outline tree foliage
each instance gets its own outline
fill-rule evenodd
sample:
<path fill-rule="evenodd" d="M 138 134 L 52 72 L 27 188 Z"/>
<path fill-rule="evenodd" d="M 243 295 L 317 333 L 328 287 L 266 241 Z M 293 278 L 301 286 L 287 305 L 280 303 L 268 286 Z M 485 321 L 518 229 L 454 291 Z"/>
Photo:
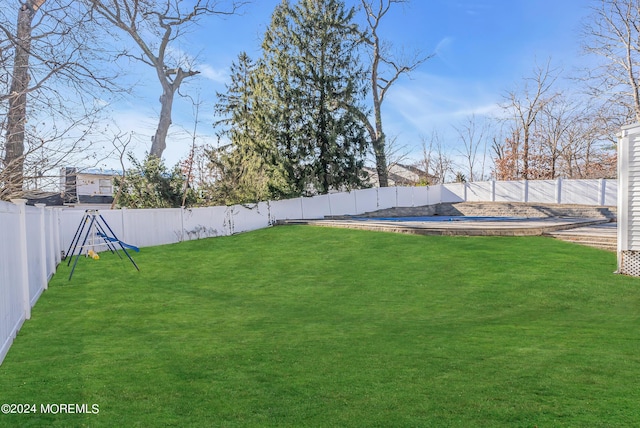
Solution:
<path fill-rule="evenodd" d="M 243 203 L 286 197 L 291 193 L 283 166 L 283 159 L 275 144 L 275 139 L 270 135 L 267 111 L 263 108 L 267 100 L 264 77 L 260 74 L 261 70 L 251 58 L 243 51 L 232 65 L 230 76 L 231 80 L 226 93 L 218 93 L 218 101 L 215 107 L 216 115 L 221 118 L 214 124 L 219 130 L 219 136 L 230 142 L 216 149 L 209 149 L 208 154 L 211 165 L 219 174 L 219 179 L 213 190 L 215 194 L 212 198 L 224 204 Z"/>
<path fill-rule="evenodd" d="M 182 206 L 185 189 L 185 178 L 180 167 L 176 165 L 173 169 L 169 170 L 161 159 L 153 156 L 147 158 L 141 162 L 129 154 L 129 160 L 132 166 L 123 176 L 114 178 L 114 189 L 118 197 L 116 205 L 120 207 L 135 208 L 176 208 Z M 186 187 L 186 206 L 192 206 L 196 201 L 196 195 L 192 189 Z"/>
<path fill-rule="evenodd" d="M 355 9 L 349 9 L 339 0 L 303 0 L 292 6 L 286 0 L 276 7 L 262 44 L 263 56 L 255 65 L 242 53 L 233 68 L 232 81 L 226 94 L 221 94 L 217 112 L 223 119 L 216 123 L 223 128 L 223 135 L 229 139 L 213 156 L 223 177 L 219 186 L 229 186 L 224 192 L 230 196 L 227 201 L 259 200 L 264 197 L 278 197 L 324 193 L 334 190 L 346 190 L 364 186 L 364 156 L 367 145 L 366 131 L 356 111 L 363 112 L 362 100 L 365 94 L 365 71 L 360 64 L 357 54 L 362 39 L 358 28 L 353 21 Z"/>
<path fill-rule="evenodd" d="M 280 105 L 292 115 L 288 118 L 273 115 L 272 128 L 279 134 L 276 140 L 279 150 L 285 153 L 290 182 L 299 194 L 326 193 L 332 190 L 344 190 L 363 186 L 363 160 L 367 144 L 364 127 L 354 112 L 364 110 L 362 103 L 365 92 L 364 80 L 366 75 L 357 55 L 362 38 L 358 28 L 353 21 L 355 10 L 346 8 L 343 2 L 338 0 L 302 0 L 292 7 L 285 0 L 276 10 L 270 27 L 267 31 L 263 44 L 265 72 L 276 84 L 267 89 L 273 101 L 272 110 L 280 110 Z"/>

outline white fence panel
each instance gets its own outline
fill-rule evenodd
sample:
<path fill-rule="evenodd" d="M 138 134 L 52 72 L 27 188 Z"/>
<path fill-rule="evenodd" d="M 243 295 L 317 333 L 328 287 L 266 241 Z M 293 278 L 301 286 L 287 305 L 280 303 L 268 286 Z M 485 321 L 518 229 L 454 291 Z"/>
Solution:
<path fill-rule="evenodd" d="M 465 183 L 452 183 L 450 184 L 445 184 L 441 185 L 441 203 L 448 203 L 463 202 L 465 199 Z"/>
<path fill-rule="evenodd" d="M 428 186 L 429 198 L 429 204 L 432 205 L 438 204 L 442 202 L 442 197 L 443 185 L 439 184 L 431 186 Z"/>
<path fill-rule="evenodd" d="M 270 222 L 273 224 L 276 220 L 303 219 L 302 204 L 302 198 L 293 198 L 295 199 L 272 201 L 270 203 Z"/>
<path fill-rule="evenodd" d="M 79 230 L 80 223 L 85 214 L 85 210 L 69 209 L 64 209 L 60 216 L 60 245 L 65 254 L 66 255 L 74 238 Z M 86 233 L 86 229 L 84 229 L 82 234 Z M 84 226 L 88 228 L 88 225 Z"/>
<path fill-rule="evenodd" d="M 561 198 L 560 203 L 569 204 L 575 204 L 600 205 L 600 180 L 561 180 Z"/>
<path fill-rule="evenodd" d="M 556 187 L 557 189 L 557 180 L 536 180 L 534 181 L 528 181 L 528 200 L 525 202 L 550 203 L 557 203 Z"/>
<path fill-rule="evenodd" d="M 433 187 L 429 186 L 417 186 L 412 188 L 413 192 L 413 203 L 415 207 L 423 206 L 431 204 L 430 200 L 431 200 L 432 191 Z"/>
<path fill-rule="evenodd" d="M 331 215 L 331 212 L 329 202 L 329 195 L 321 195 L 308 198 L 302 198 L 302 211 L 304 219 L 320 219 Z"/>
<path fill-rule="evenodd" d="M 23 262 L 19 248 L 22 239 L 20 227 L 20 215 L 18 207 L 13 204 L 0 201 L 0 364 L 6 355 L 19 329 L 25 320 L 22 267 L 23 269 Z"/>
<path fill-rule="evenodd" d="M 524 183 L 520 181 L 495 181 L 495 201 L 500 202 L 523 202 Z"/>
<path fill-rule="evenodd" d="M 377 193 L 378 197 L 377 201 L 378 203 L 378 209 L 385 209 L 392 208 L 397 206 L 397 196 L 396 187 L 388 187 L 384 188 L 379 188 Z"/>
<path fill-rule="evenodd" d="M 193 240 L 219 236 L 223 236 L 231 234 L 231 230 L 227 214 L 227 207 L 207 207 L 205 208 L 200 208 L 184 209 L 183 216 L 184 240 Z"/>
<path fill-rule="evenodd" d="M 356 205 L 356 214 L 361 214 L 378 210 L 378 188 L 370 188 L 356 191 L 354 194 Z"/>
<path fill-rule="evenodd" d="M 27 257 L 29 288 L 29 300 L 32 307 L 44 290 L 47 284 L 48 279 L 46 273 L 46 259 L 42 258 L 43 253 L 41 249 L 46 248 L 45 238 L 41 229 L 41 210 L 34 207 L 26 206 Z"/>
<path fill-rule="evenodd" d="M 46 262 L 48 277 L 49 280 L 55 272 L 57 264 L 61 261 L 61 250 L 59 232 L 59 217 L 60 209 L 46 208 L 45 212 L 46 216 L 45 221 L 45 227 L 47 236 Z"/>
<path fill-rule="evenodd" d="M 413 187 L 396 187 L 397 207 L 414 207 L 413 196 Z"/>
<path fill-rule="evenodd" d="M 604 204 L 604 205 L 609 206 L 617 206 L 618 184 L 618 180 L 605 180 Z"/>
<path fill-rule="evenodd" d="M 124 217 L 124 234 L 120 239 L 128 244 L 139 247 L 143 247 L 161 245 L 179 242 L 182 240 L 181 208 L 168 208 L 166 209 L 128 209 L 123 213 Z"/>
<path fill-rule="evenodd" d="M 333 193 L 328 195 L 329 199 L 331 215 L 335 216 L 344 215 L 353 215 L 358 214 L 356 204 L 356 191 L 349 192 Z"/>
<path fill-rule="evenodd" d="M 467 188 L 466 201 L 492 201 L 492 187 L 493 187 L 491 182 L 471 182 L 467 184 Z"/>
<path fill-rule="evenodd" d="M 228 208 L 228 215 L 230 216 L 232 227 L 232 233 L 240 233 L 269 227 L 269 205 L 265 202 L 261 202 L 261 203 L 249 205 L 235 205 Z"/>

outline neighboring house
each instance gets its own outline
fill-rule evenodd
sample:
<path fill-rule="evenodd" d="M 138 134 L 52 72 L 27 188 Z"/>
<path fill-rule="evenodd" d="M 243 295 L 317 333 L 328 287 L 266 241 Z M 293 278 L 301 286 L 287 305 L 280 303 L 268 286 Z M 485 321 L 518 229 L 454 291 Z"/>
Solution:
<path fill-rule="evenodd" d="M 118 171 L 114 170 L 92 169 L 79 169 L 71 167 L 61 168 L 61 186 L 63 190 L 63 194 L 64 204 L 77 206 L 96 205 L 101 206 L 110 205 L 113 201 L 113 178 L 122 174 Z"/>
<path fill-rule="evenodd" d="M 28 190 L 23 193 L 22 198 L 26 199 L 28 205 L 43 204 L 50 206 L 63 206 L 63 198 L 61 192 L 56 192 L 37 190 Z"/>
<path fill-rule="evenodd" d="M 389 186 L 413 186 L 418 185 L 433 184 L 437 183 L 437 178 L 416 167 L 402 164 L 394 164 L 389 168 L 388 177 L 388 182 Z M 379 182 L 376 170 L 373 168 L 365 167 L 364 169 L 369 173 L 369 183 L 374 187 L 379 187 Z"/>

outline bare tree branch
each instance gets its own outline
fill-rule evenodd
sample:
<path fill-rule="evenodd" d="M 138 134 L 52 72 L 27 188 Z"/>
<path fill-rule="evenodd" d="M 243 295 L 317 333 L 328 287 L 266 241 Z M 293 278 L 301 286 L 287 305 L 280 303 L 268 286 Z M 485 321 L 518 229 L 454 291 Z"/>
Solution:
<path fill-rule="evenodd" d="M 531 136 L 534 124 L 538 115 L 546 103 L 550 102 L 557 94 L 551 92 L 554 84 L 560 72 L 556 69 L 551 68 L 551 61 L 549 58 L 544 65 L 535 67 L 532 77 L 525 78 L 523 87 L 517 90 L 510 91 L 505 97 L 506 101 L 503 107 L 510 115 L 513 127 L 511 132 L 514 136 L 513 142 L 522 142 L 522 163 L 523 167 L 521 173 L 523 179 L 529 178 L 529 153 L 531 141 Z"/>
<path fill-rule="evenodd" d="M 599 0 L 596 6 L 592 6 L 592 14 L 583 29 L 583 47 L 586 52 L 602 59 L 603 63 L 594 69 L 589 71 L 587 80 L 591 83 L 591 91 L 598 96 L 607 95 L 613 103 L 623 103 L 634 114 L 636 122 L 640 121 L 640 83 L 638 79 L 638 70 L 640 66 L 640 3 L 635 0 Z"/>
<path fill-rule="evenodd" d="M 179 39 L 188 28 L 206 16 L 235 14 L 246 2 L 242 1 L 231 1 L 226 9 L 220 8 L 218 1 L 202 0 L 187 3 L 179 0 L 165 0 L 158 2 L 147 0 L 89 0 L 94 12 L 102 17 L 109 23 L 126 34 L 137 46 L 142 51 L 140 55 L 125 52 L 121 54 L 135 59 L 153 67 L 162 88 L 160 116 L 155 134 L 152 138 L 152 144 L 149 155 L 161 158 L 166 146 L 167 133 L 172 122 L 172 110 L 174 97 L 184 80 L 199 73 L 199 71 L 192 69 L 190 64 L 170 57 L 167 51 L 171 43 Z"/>
<path fill-rule="evenodd" d="M 399 59 L 390 54 L 384 47 L 378 31 L 383 19 L 393 4 L 400 4 L 407 3 L 407 0 L 361 0 L 361 4 L 365 14 L 368 27 L 365 39 L 370 48 L 371 63 L 370 74 L 370 86 L 372 95 L 374 114 L 374 124 L 367 118 L 365 123 L 369 132 L 376 160 L 376 165 L 380 186 L 388 187 L 388 167 L 385 152 L 385 137 L 382 122 L 381 106 L 390 87 L 403 75 L 407 74 L 416 69 L 435 54 L 425 55 L 417 53 L 410 59 Z"/>

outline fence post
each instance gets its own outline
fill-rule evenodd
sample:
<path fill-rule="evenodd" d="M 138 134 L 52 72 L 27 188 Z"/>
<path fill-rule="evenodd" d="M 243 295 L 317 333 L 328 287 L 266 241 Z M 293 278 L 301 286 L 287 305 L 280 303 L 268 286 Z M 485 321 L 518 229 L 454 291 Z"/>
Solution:
<path fill-rule="evenodd" d="M 528 194 L 529 192 L 529 180 L 525 179 L 524 179 L 522 183 L 523 184 L 522 193 L 522 202 L 527 203 L 529 198 Z"/>
<path fill-rule="evenodd" d="M 26 199 L 11 199 L 11 202 L 18 206 L 20 219 L 19 222 L 19 230 L 20 238 L 18 244 L 18 251 L 20 255 L 20 269 L 22 273 L 22 279 L 21 284 L 22 290 L 23 310 L 25 315 L 25 319 L 30 319 L 31 313 L 29 283 L 29 276 L 27 252 L 26 214 Z"/>
<path fill-rule="evenodd" d="M 54 247 L 55 239 L 55 229 L 53 221 L 53 217 L 54 213 L 51 207 L 45 207 L 45 216 L 47 239 L 47 257 L 46 261 L 47 271 L 47 278 L 48 280 L 55 270 L 55 245 Z"/>
<path fill-rule="evenodd" d="M 557 178 L 556 187 L 556 203 L 561 204 L 562 198 L 562 178 L 560 177 Z"/>
<path fill-rule="evenodd" d="M 126 226 L 127 221 L 126 216 L 127 218 L 127 209 L 126 207 L 122 207 L 120 211 L 121 211 L 122 236 L 119 237 L 122 241 L 127 242 L 132 242 L 128 240 L 127 228 L 127 224 Z"/>
<path fill-rule="evenodd" d="M 496 200 L 496 183 L 495 179 L 492 179 L 491 182 L 491 202 L 495 202 Z"/>
<path fill-rule="evenodd" d="M 54 233 L 54 264 L 52 274 L 55 273 L 55 267 L 61 262 L 62 258 L 62 253 L 61 228 L 61 215 L 62 209 L 52 208 L 53 218 L 53 222 L 52 229 Z"/>
<path fill-rule="evenodd" d="M 359 191 L 360 193 L 360 189 L 358 189 L 353 191 L 353 197 L 354 201 L 355 211 L 356 214 L 360 214 L 358 207 L 358 200 L 357 195 Z"/>
<path fill-rule="evenodd" d="M 181 229 L 180 242 L 184 242 L 185 229 L 184 224 L 184 214 L 185 206 L 181 206 L 180 216 L 180 220 L 181 224 L 180 225 Z"/>
<path fill-rule="evenodd" d="M 605 205 L 606 191 L 606 180 L 604 179 L 600 179 L 599 192 L 599 203 L 600 207 Z"/>
<path fill-rule="evenodd" d="M 42 282 L 43 280 L 42 289 L 44 290 L 48 288 L 47 260 L 47 253 L 48 241 L 51 239 L 48 235 L 45 223 L 45 208 L 46 204 L 42 203 L 38 203 L 34 205 L 39 211 L 39 221 L 40 233 L 39 233 L 41 241 L 40 250 L 41 266 Z"/>

